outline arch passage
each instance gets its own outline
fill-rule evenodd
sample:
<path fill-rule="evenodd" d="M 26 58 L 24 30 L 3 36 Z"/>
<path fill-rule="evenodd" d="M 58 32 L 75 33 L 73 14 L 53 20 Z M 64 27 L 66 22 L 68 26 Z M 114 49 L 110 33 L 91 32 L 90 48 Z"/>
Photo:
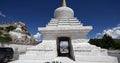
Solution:
<path fill-rule="evenodd" d="M 73 51 L 71 43 L 71 39 L 68 37 L 58 37 L 57 40 L 57 50 L 58 56 L 64 57 L 68 57 L 74 60 L 73 53 Z"/>

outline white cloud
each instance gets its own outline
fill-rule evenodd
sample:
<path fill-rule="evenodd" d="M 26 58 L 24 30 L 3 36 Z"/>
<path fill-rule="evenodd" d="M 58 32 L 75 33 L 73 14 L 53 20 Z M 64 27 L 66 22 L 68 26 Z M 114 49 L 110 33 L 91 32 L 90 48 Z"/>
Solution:
<path fill-rule="evenodd" d="M 120 27 L 120 24 L 116 25 L 119 27 Z"/>
<path fill-rule="evenodd" d="M 109 29 L 105 29 L 102 33 L 98 33 L 96 34 L 96 38 L 101 38 L 104 34 L 108 34 L 109 35 L 113 38 L 116 39 L 120 39 L 120 24 L 118 24 L 117 27 L 116 27 Z"/>
<path fill-rule="evenodd" d="M 38 32 L 38 33 L 35 34 L 34 37 L 37 42 L 41 42 L 43 37 L 42 38 L 42 34 Z"/>
<path fill-rule="evenodd" d="M 5 18 L 6 16 L 7 15 L 3 14 L 0 10 L 0 16 Z"/>
<path fill-rule="evenodd" d="M 95 37 L 96 38 L 102 38 L 102 33 L 97 33 Z"/>

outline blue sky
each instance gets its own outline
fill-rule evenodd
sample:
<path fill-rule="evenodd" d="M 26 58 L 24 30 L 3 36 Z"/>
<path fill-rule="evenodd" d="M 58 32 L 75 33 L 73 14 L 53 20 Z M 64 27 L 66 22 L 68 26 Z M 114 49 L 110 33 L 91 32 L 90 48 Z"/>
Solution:
<path fill-rule="evenodd" d="M 49 19 L 53 18 L 54 12 L 55 9 L 61 6 L 61 1 L 63 0 L 0 0 L 0 22 L 13 22 L 20 21 L 24 22 L 27 26 L 31 34 L 36 34 L 37 32 L 37 28 L 40 27 L 46 26 L 46 24 L 51 20 Z M 93 30 L 88 34 L 88 38 L 92 38 L 95 37 L 96 34 L 99 33 L 103 32 L 103 30 L 116 27 L 119 23 L 120 25 L 120 0 L 67 0 L 67 6 L 71 7 L 74 11 L 75 13 L 75 17 L 76 17 L 85 25 L 83 26 L 89 25 L 93 26 Z"/>

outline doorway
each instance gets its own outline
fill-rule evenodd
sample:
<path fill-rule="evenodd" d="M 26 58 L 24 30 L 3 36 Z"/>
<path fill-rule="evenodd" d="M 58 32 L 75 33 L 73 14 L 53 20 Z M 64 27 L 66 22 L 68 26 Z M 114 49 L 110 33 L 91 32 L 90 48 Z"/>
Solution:
<path fill-rule="evenodd" d="M 68 37 L 58 37 L 57 40 L 57 52 L 59 57 L 67 57 L 74 60 L 73 50 L 71 42 L 71 39 Z"/>

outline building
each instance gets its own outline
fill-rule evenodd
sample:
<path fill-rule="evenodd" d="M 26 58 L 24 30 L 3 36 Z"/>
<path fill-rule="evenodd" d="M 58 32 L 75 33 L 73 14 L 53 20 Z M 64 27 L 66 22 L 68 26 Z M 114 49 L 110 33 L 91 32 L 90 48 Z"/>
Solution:
<path fill-rule="evenodd" d="M 118 63 L 117 58 L 109 56 L 108 57 L 107 51 L 106 49 L 102 49 L 99 47 L 97 47 L 88 43 L 89 39 L 86 39 L 86 37 L 89 31 L 92 30 L 92 26 L 83 26 L 83 25 L 78 19 L 74 17 L 74 11 L 69 7 L 67 7 L 66 2 L 67 1 L 63 0 L 62 7 L 57 8 L 54 13 L 54 18 L 52 18 L 46 27 L 39 27 L 38 30 L 42 33 L 44 38 L 42 43 L 38 44 L 38 45 L 27 49 L 27 50 L 26 54 L 20 56 L 20 59 L 18 61 L 14 61 L 10 63 L 41 63 L 50 62 L 57 61 L 63 63 Z M 59 45 L 64 42 L 67 42 L 68 44 L 66 48 L 64 50 L 64 47 Z"/>

